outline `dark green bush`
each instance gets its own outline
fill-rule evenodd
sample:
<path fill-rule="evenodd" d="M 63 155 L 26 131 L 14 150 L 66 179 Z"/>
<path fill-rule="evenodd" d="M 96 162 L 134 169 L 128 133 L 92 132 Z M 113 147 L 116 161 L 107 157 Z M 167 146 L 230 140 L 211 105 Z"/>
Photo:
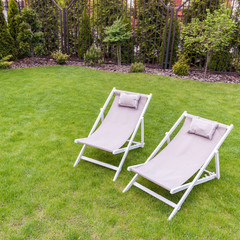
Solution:
<path fill-rule="evenodd" d="M 79 18 L 80 25 L 79 29 L 78 46 L 78 55 L 80 59 L 83 59 L 85 54 L 91 45 L 92 45 L 93 41 L 92 33 L 90 27 L 90 21 L 89 16 L 86 10 L 84 10 L 80 19 Z"/>
<path fill-rule="evenodd" d="M 233 66 L 237 73 L 238 71 L 240 74 L 240 61 L 239 57 L 235 57 L 237 58 L 234 58 L 232 62 Z"/>
<path fill-rule="evenodd" d="M 37 13 L 38 19 L 42 22 L 42 26 L 43 24 L 45 28 L 41 27 L 40 31 L 44 32 L 45 46 L 45 53 L 48 54 L 58 49 L 59 45 L 59 38 L 60 38 L 59 34 L 60 28 L 59 30 L 60 22 L 60 18 L 57 13 L 55 5 L 54 5 L 52 0 L 39 0 L 35 1 L 31 1 L 31 6 L 35 11 Z"/>
<path fill-rule="evenodd" d="M 15 41 L 15 45 L 16 47 L 18 46 L 17 43 L 16 38 L 17 40 L 18 30 L 17 15 L 19 15 L 19 11 L 17 3 L 15 0 L 10 0 L 9 3 L 8 13 L 7 18 L 8 22 L 8 26 L 10 34 Z"/>
<path fill-rule="evenodd" d="M 145 65 L 144 67 L 143 63 L 139 63 L 141 62 L 137 63 L 132 63 L 130 67 L 130 72 L 134 73 L 141 72 L 145 72 Z"/>
<path fill-rule="evenodd" d="M 138 40 L 137 53 L 137 60 L 146 62 L 151 63 L 155 63 L 159 60 L 160 48 L 162 44 L 163 35 L 164 35 L 162 30 L 165 25 L 167 12 L 162 3 L 158 0 L 136 0 L 137 9 L 136 18 L 138 20 L 136 28 L 136 32 Z M 170 1 L 163 0 L 164 4 L 168 5 Z"/>
<path fill-rule="evenodd" d="M 3 5 L 1 0 L 0 2 L 0 58 L 2 58 L 9 55 L 16 55 L 16 52 L 13 39 L 10 34 L 5 19 L 3 12 Z"/>
<path fill-rule="evenodd" d="M 180 54 L 178 61 L 174 64 L 172 68 L 174 73 L 177 75 L 183 76 L 188 75 L 189 69 L 189 63 L 188 65 L 189 60 L 187 56 L 187 54 L 183 53 L 184 54 Z"/>
<path fill-rule="evenodd" d="M 208 65 L 208 69 L 214 71 L 221 71 L 223 72 L 230 71 L 231 67 L 231 63 L 233 60 L 232 53 L 230 53 L 230 49 L 227 49 L 229 50 L 217 53 L 213 53 L 213 54 Z"/>
<path fill-rule="evenodd" d="M 207 11 L 205 10 L 209 9 L 212 14 L 216 9 L 219 9 L 222 1 L 220 0 L 213 0 L 215 1 L 209 0 L 195 0 L 190 2 L 190 6 L 185 8 L 183 8 L 183 17 L 185 21 L 184 22 L 190 23 L 192 18 L 197 18 L 201 21 L 205 19 L 207 15 L 206 13 Z"/>
<path fill-rule="evenodd" d="M 41 31 L 42 24 L 40 20 L 38 20 L 36 12 L 32 9 L 28 8 L 24 8 L 22 11 L 21 15 L 22 16 L 18 15 L 17 20 L 19 24 L 19 31 L 17 39 L 19 44 L 19 56 L 22 57 L 27 57 L 37 55 L 43 55 L 44 53 L 45 42 L 43 34 Z"/>
<path fill-rule="evenodd" d="M 87 64 L 93 65 L 100 62 L 98 61 L 103 59 L 100 58 L 102 57 L 102 53 L 100 49 L 95 47 L 96 46 L 91 46 L 84 55 L 84 63 Z"/>
<path fill-rule="evenodd" d="M 64 54 L 60 51 L 56 51 L 52 53 L 52 56 L 58 64 L 62 64 L 61 65 L 66 63 L 66 62 L 70 56 L 66 54 Z"/>
<path fill-rule="evenodd" d="M 94 10 L 95 8 L 94 19 L 95 25 L 97 25 L 99 30 L 98 31 L 96 41 L 95 43 L 99 46 L 100 45 L 105 58 L 117 59 L 116 52 L 116 46 L 110 46 L 106 43 L 102 41 L 106 36 L 105 31 L 104 33 L 104 28 L 112 25 L 117 18 L 122 18 L 123 23 L 128 24 L 126 30 L 131 32 L 132 28 L 130 21 L 130 8 L 126 5 L 128 5 L 127 0 L 107 0 L 103 1 L 94 1 Z M 130 62 L 134 55 L 134 47 L 131 39 L 128 39 L 121 49 L 121 58 L 123 63 L 127 63 Z"/>
<path fill-rule="evenodd" d="M 0 69 L 4 69 L 8 68 L 8 65 L 9 67 L 12 63 L 13 62 L 9 61 L 12 57 L 12 55 L 9 55 L 1 59 L 0 60 Z"/>

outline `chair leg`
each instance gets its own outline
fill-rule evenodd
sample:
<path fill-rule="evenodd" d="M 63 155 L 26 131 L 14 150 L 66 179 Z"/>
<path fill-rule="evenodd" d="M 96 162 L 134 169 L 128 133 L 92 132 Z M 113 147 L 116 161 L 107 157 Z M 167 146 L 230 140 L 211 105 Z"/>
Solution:
<path fill-rule="evenodd" d="M 174 209 L 169 217 L 168 216 L 168 221 L 170 221 L 180 209 L 180 207 L 178 207 L 178 204 Z"/>
<path fill-rule="evenodd" d="M 142 118 L 141 125 L 141 145 L 143 149 L 145 143 L 144 142 L 144 118 Z"/>
<path fill-rule="evenodd" d="M 130 188 L 134 183 L 138 177 L 140 175 L 136 174 L 125 188 L 123 191 L 123 193 L 124 193 L 130 189 Z"/>
<path fill-rule="evenodd" d="M 124 154 L 120 163 L 118 167 L 118 169 L 113 179 L 113 181 L 116 181 L 117 178 L 120 172 L 121 172 L 122 166 L 124 162 L 129 151 L 129 148 L 130 144 L 129 144 Z"/>
<path fill-rule="evenodd" d="M 74 167 L 79 163 L 84 151 L 86 147 L 86 144 L 84 144 L 76 160 L 74 164 Z"/>
<path fill-rule="evenodd" d="M 219 153 L 217 150 L 215 154 L 215 159 L 216 173 L 217 179 L 220 179 L 220 170 L 219 157 Z"/>

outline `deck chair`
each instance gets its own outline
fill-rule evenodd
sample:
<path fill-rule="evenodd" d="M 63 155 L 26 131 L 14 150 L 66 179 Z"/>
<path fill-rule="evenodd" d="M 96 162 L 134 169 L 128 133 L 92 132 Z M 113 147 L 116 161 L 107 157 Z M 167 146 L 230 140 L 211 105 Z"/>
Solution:
<path fill-rule="evenodd" d="M 120 96 L 121 94 L 130 95 L 136 94 L 131 92 L 121 91 L 113 88 L 102 109 L 100 109 L 100 113 L 97 118 L 87 138 L 75 139 L 75 143 L 79 143 L 84 144 L 76 160 L 74 167 L 79 163 L 80 159 L 94 163 L 111 169 L 117 171 L 112 181 L 116 180 L 120 172 L 129 150 L 135 149 L 140 147 L 144 147 L 144 115 L 150 101 L 152 94 L 148 95 L 142 94 L 137 94 L 139 98 L 137 108 L 119 105 Z M 115 154 L 124 153 L 119 165 L 117 166 L 112 165 L 87 157 L 83 155 L 86 146 L 90 146 Z M 134 141 L 135 136 L 138 130 L 141 124 L 141 142 Z M 105 118 L 104 117 L 104 112 L 114 94 L 115 96 L 113 102 Z M 127 141 L 128 143 L 126 147 L 122 147 Z M 101 119 L 101 124 L 97 129 L 97 127 Z"/>
<path fill-rule="evenodd" d="M 133 185 L 162 201 L 174 208 L 174 209 L 168 219 L 170 221 L 180 208 L 194 186 L 211 180 L 215 178 L 220 178 L 219 154 L 218 150 L 234 126 L 230 124 L 230 126 L 194 116 L 185 112 L 184 112 L 156 148 L 149 157 L 145 163 L 128 167 L 128 171 L 134 171 L 135 175 L 123 191 L 124 193 Z M 172 194 L 187 189 L 177 204 L 169 200 L 136 182 L 139 175 L 147 179 L 163 188 L 167 189 Z M 215 132 L 213 135 L 211 140 L 201 135 L 196 135 L 200 132 L 188 132 L 196 118 L 208 124 L 213 124 L 215 126 Z M 215 155 L 215 161 L 216 173 L 206 170 L 206 168 Z M 170 142 L 170 136 L 184 118 L 186 118 L 181 128 L 174 138 Z M 195 175 L 192 182 L 186 182 L 189 178 L 193 177 L 194 173 Z M 167 141 L 167 145 L 163 150 L 159 152 L 161 148 Z M 204 172 L 205 176 L 201 177 Z"/>

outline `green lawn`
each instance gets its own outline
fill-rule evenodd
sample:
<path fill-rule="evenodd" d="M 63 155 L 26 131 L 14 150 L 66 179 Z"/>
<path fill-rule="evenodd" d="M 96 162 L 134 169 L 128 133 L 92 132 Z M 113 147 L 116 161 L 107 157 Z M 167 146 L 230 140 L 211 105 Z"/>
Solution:
<path fill-rule="evenodd" d="M 59 66 L 0 71 L 0 202 L 0 239 L 240 239 L 240 135 L 240 85 L 198 82 L 154 75 L 110 73 L 77 67 Z M 167 219 L 173 208 L 134 187 L 122 195 L 122 191 L 134 174 L 126 170 L 128 165 L 143 163 L 184 110 L 190 113 L 228 124 L 234 124 L 234 128 L 220 149 L 221 178 L 195 187 L 173 220 L 168 223 Z M 73 165 L 82 145 L 74 144 L 74 139 L 87 136 L 105 100 L 113 87 L 124 90 L 154 94 L 145 116 L 145 147 L 130 152 L 117 181 L 112 183 L 114 171 L 83 161 L 74 169 Z M 116 156 L 88 147 L 85 155 L 117 165 L 122 155 Z M 182 196 L 181 192 L 171 196 L 167 191 L 139 177 L 139 182 L 176 202 Z M 214 170 L 213 162 L 208 169 Z"/>

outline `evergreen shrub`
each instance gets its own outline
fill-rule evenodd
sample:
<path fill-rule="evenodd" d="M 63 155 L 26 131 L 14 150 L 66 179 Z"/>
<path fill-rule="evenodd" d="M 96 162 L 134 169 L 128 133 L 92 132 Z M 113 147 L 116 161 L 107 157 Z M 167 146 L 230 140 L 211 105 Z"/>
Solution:
<path fill-rule="evenodd" d="M 15 45 L 17 48 L 17 41 L 16 41 L 18 33 L 18 29 L 17 16 L 19 15 L 19 11 L 17 3 L 15 0 L 10 0 L 9 3 L 8 13 L 7 18 L 9 31 L 11 36 L 15 41 Z"/>
<path fill-rule="evenodd" d="M 36 12 L 33 9 L 29 8 L 24 8 L 22 11 L 21 15 L 18 15 L 17 19 L 19 26 L 19 32 L 17 38 L 17 40 L 19 44 L 19 56 L 22 57 L 27 57 L 31 56 L 32 57 L 35 55 L 43 55 L 45 51 L 44 52 L 45 42 L 43 33 L 41 30 L 42 24 L 40 20 L 38 20 Z"/>
<path fill-rule="evenodd" d="M 100 48 L 96 48 L 95 46 L 91 46 L 84 55 L 84 63 L 87 64 L 93 65 L 97 63 L 101 64 L 102 57 L 102 53 Z"/>
<path fill-rule="evenodd" d="M 130 72 L 135 73 L 141 72 L 145 72 L 145 65 L 144 67 L 143 63 L 138 62 L 140 63 L 135 62 L 137 63 L 132 63 L 130 67 Z"/>
<path fill-rule="evenodd" d="M 1 0 L 0 1 L 0 58 L 2 58 L 6 56 L 11 55 L 15 56 L 16 54 L 16 52 L 13 39 L 10 34 L 5 19 L 3 12 L 3 4 Z"/>
<path fill-rule="evenodd" d="M 60 51 L 56 51 L 52 53 L 52 57 L 54 58 L 57 63 L 61 65 L 66 63 L 66 62 L 70 56 L 66 54 L 64 54 Z"/>
<path fill-rule="evenodd" d="M 8 65 L 9 67 L 12 63 L 13 62 L 9 61 L 12 57 L 12 55 L 9 55 L 1 59 L 0 60 L 0 69 L 4 69 L 8 68 Z"/>
<path fill-rule="evenodd" d="M 189 71 L 189 66 L 188 62 L 189 60 L 187 56 L 187 54 L 184 54 L 184 53 L 180 55 L 178 61 L 174 64 L 172 68 L 174 73 L 177 75 L 183 76 L 188 75 Z"/>

